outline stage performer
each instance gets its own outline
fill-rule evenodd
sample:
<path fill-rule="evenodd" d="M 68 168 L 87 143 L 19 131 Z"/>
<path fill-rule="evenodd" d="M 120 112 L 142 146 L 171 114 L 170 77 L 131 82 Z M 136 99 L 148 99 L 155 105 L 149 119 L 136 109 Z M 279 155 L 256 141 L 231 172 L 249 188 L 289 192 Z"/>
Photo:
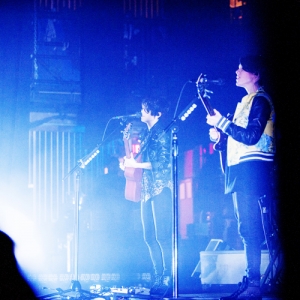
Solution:
<path fill-rule="evenodd" d="M 274 108 L 269 95 L 265 92 L 262 84 L 265 74 L 264 62 L 260 56 L 253 55 L 240 58 L 239 65 L 236 71 L 236 86 L 244 88 L 247 93 L 237 105 L 233 118 L 225 117 L 218 111 L 214 110 L 215 116 L 207 115 L 207 123 L 214 127 L 209 130 L 210 139 L 216 143 L 216 148 L 225 136 L 225 147 L 222 153 L 226 153 L 225 178 L 225 194 L 232 194 L 234 210 L 238 224 L 238 230 L 243 242 L 245 254 L 246 266 L 245 275 L 236 292 L 229 296 L 220 298 L 222 300 L 262 300 L 260 285 L 261 246 L 265 238 L 263 230 L 260 204 L 263 198 L 271 201 L 274 187 L 274 160 L 275 150 L 274 127 Z"/>
<path fill-rule="evenodd" d="M 171 173 L 170 132 L 163 133 L 164 129 L 161 123 L 161 118 L 168 110 L 165 99 L 151 99 L 147 98 L 142 101 L 141 117 L 141 121 L 148 126 L 141 138 L 141 147 L 140 154 L 142 158 L 140 163 L 132 157 L 129 159 L 125 157 L 123 165 L 119 165 L 123 169 L 127 167 L 139 168 L 143 168 L 142 179 L 141 204 L 141 218 L 143 229 L 144 240 L 148 248 L 153 267 L 154 277 L 154 283 L 150 290 L 150 295 L 165 296 L 171 294 L 172 288 L 172 282 L 171 278 L 172 272 L 172 186 Z"/>

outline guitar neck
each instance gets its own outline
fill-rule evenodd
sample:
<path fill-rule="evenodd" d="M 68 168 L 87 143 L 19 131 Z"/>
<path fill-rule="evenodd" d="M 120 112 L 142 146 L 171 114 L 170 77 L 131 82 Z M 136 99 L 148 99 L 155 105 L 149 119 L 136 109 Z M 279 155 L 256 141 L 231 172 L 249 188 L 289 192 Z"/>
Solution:
<path fill-rule="evenodd" d="M 128 158 L 128 160 L 131 156 L 130 146 L 129 139 L 129 130 L 131 129 L 132 123 L 128 123 L 123 131 L 123 139 L 125 151 L 126 158 Z"/>
<path fill-rule="evenodd" d="M 202 102 L 208 114 L 211 116 L 215 115 L 213 108 L 209 102 L 205 97 L 203 100 L 202 98 Z"/>
<path fill-rule="evenodd" d="M 124 145 L 126 158 L 130 158 L 131 156 L 130 151 L 129 140 L 127 139 L 122 140 L 124 141 Z"/>
<path fill-rule="evenodd" d="M 202 96 L 200 91 L 198 87 L 197 91 L 198 89 L 198 95 L 205 109 L 210 116 L 211 116 L 215 115 L 214 110 L 207 98 Z"/>

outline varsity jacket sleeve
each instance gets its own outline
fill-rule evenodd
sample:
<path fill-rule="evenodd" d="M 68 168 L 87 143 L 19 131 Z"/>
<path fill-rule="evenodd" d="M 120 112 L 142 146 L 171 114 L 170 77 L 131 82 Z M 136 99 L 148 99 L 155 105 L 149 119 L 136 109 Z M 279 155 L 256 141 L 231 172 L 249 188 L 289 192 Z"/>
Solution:
<path fill-rule="evenodd" d="M 239 142 L 243 143 L 247 145 L 255 145 L 259 140 L 266 126 L 267 122 L 270 117 L 271 111 L 271 107 L 268 101 L 265 97 L 261 96 L 256 96 L 253 101 L 248 120 L 248 124 L 246 128 L 244 128 L 233 123 L 233 122 L 222 116 L 216 127 L 218 128 L 226 134 L 230 136 L 235 140 Z"/>

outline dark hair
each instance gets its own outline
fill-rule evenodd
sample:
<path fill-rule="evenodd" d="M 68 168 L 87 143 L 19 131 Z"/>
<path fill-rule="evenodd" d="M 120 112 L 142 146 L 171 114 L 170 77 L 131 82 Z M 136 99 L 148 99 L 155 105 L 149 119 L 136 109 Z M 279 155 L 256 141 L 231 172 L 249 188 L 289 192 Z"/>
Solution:
<path fill-rule="evenodd" d="M 14 241 L 5 233 L 2 231 L 0 231 L 0 280 L 0 289 L 1 299 L 26 299 L 31 300 L 38 299 L 35 295 L 34 291 L 31 286 L 24 277 L 20 269 L 14 253 L 15 245 Z"/>
<path fill-rule="evenodd" d="M 169 108 L 169 104 L 167 100 L 162 98 L 144 98 L 141 103 L 149 113 L 150 111 L 152 116 L 158 116 L 160 112 L 162 114 L 163 114 L 168 112 Z"/>
<path fill-rule="evenodd" d="M 258 82 L 259 85 L 262 85 L 265 79 L 266 67 L 265 62 L 262 56 L 260 55 L 249 55 L 240 58 L 239 62 L 244 70 L 247 72 L 257 75 L 259 75 L 260 78 Z"/>

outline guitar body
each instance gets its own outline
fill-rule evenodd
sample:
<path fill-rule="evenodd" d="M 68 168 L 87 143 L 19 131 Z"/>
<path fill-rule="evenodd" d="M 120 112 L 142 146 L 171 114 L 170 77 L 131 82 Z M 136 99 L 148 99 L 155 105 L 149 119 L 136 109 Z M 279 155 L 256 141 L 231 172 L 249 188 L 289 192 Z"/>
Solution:
<path fill-rule="evenodd" d="M 124 173 L 125 179 L 126 177 L 125 194 L 125 199 L 135 202 L 139 202 L 141 199 L 140 200 L 141 194 L 141 185 L 142 169 L 138 169 L 126 167 Z"/>
<path fill-rule="evenodd" d="M 126 179 L 125 190 L 125 199 L 130 200 L 128 201 L 139 202 L 141 199 L 141 186 L 142 174 L 143 170 L 139 168 L 126 167 L 124 171 L 124 175 Z M 132 123 L 129 123 L 126 127 L 123 132 L 123 139 L 125 150 L 126 157 L 129 158 L 131 157 L 129 142 L 129 131 L 131 127 Z M 140 161 L 141 157 L 140 155 L 137 161 Z"/>
<path fill-rule="evenodd" d="M 219 138 L 215 143 L 213 147 L 214 150 L 217 151 L 226 151 L 227 142 L 228 136 L 222 132 L 218 129 L 217 129 L 219 133 L 220 137 Z"/>
<path fill-rule="evenodd" d="M 221 167 L 223 173 L 225 173 L 226 160 L 227 156 L 227 150 L 226 152 L 227 146 L 227 142 L 228 136 L 220 131 L 218 129 L 220 136 L 217 142 L 216 141 L 213 147 L 214 150 L 219 152 L 220 159 L 220 163 Z"/>

